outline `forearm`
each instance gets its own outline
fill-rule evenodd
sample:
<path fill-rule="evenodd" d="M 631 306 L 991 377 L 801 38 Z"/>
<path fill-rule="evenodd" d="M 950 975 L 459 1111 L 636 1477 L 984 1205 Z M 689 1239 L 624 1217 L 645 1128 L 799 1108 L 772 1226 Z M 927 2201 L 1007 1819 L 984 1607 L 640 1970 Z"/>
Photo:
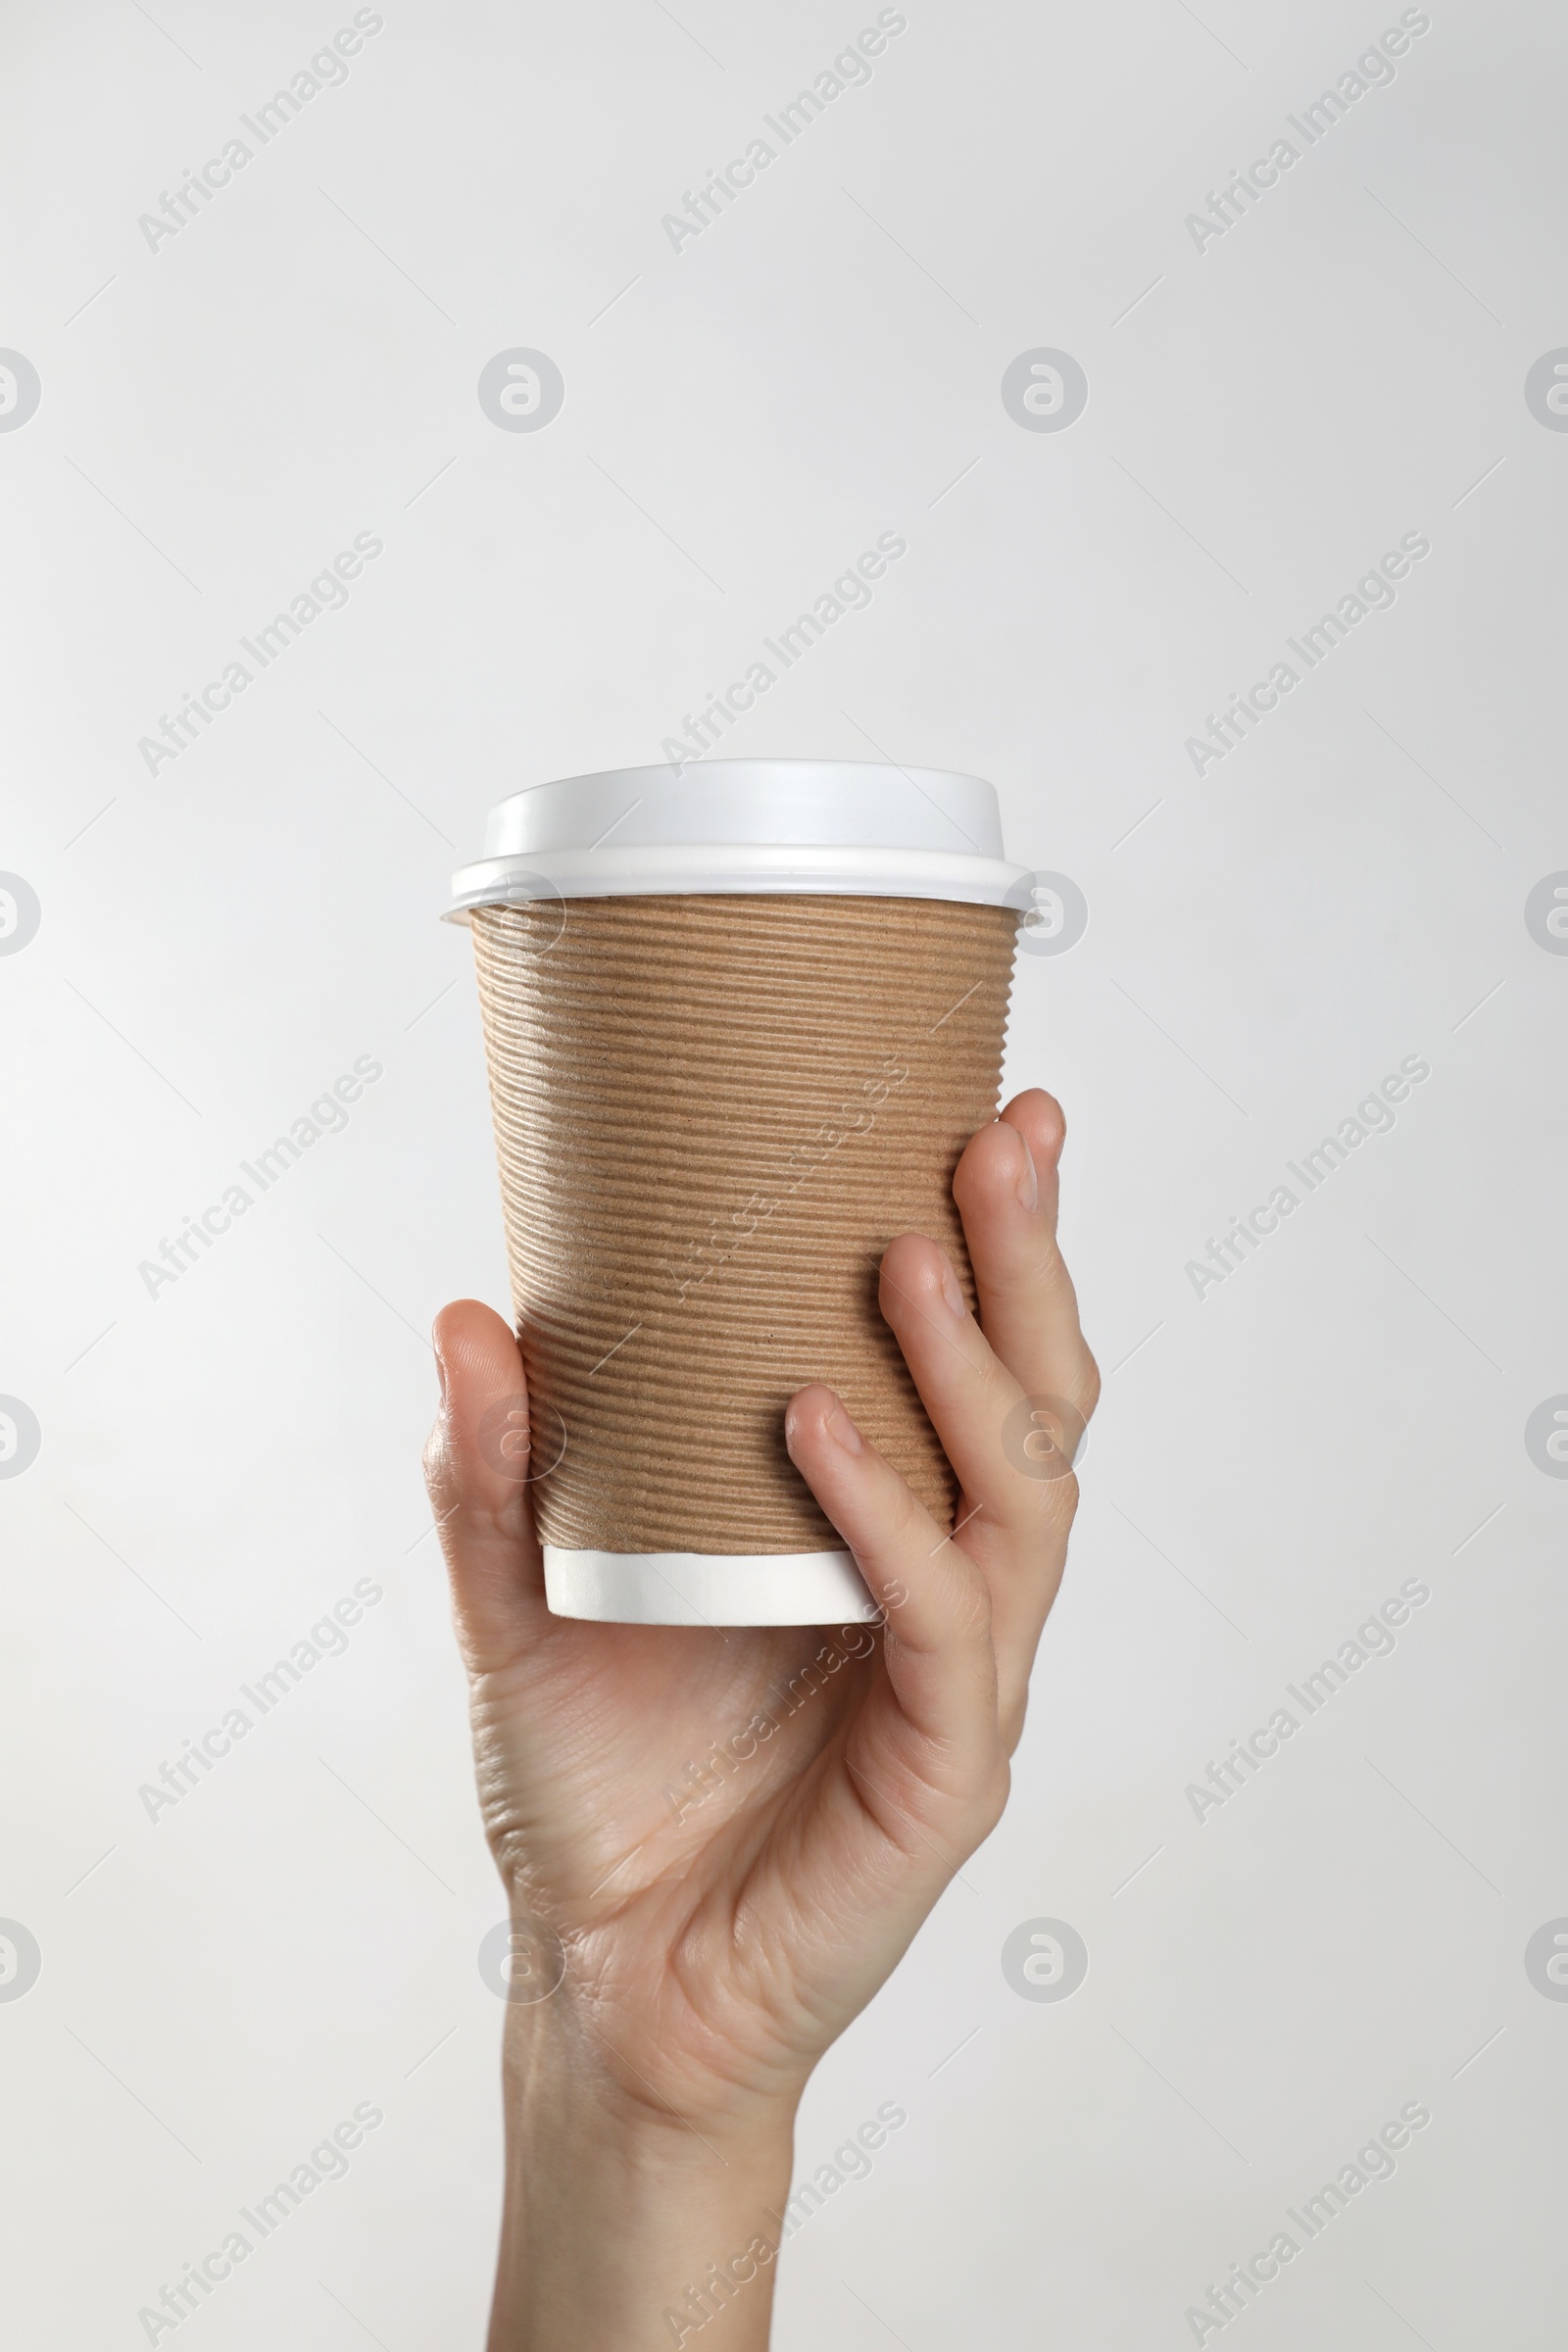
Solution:
<path fill-rule="evenodd" d="M 617 2085 L 562 2013 L 554 2017 L 521 2005 L 509 2012 L 505 2067 L 507 2166 L 501 2248 L 488 2352 L 653 2352 L 705 2340 L 731 2352 L 766 2352 L 782 2209 L 789 2194 L 793 2117 L 786 2110 L 759 2109 L 716 2125 L 706 2116 L 694 2127 Z"/>

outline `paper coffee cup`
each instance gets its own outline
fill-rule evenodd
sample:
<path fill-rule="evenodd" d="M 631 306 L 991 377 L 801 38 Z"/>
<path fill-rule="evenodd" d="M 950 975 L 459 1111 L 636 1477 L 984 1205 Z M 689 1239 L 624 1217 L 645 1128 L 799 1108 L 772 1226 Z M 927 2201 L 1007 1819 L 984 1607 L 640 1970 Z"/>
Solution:
<path fill-rule="evenodd" d="M 782 1431 L 787 1399 L 809 1381 L 826 1381 L 945 1529 L 951 1524 L 956 1485 L 876 1300 L 879 1258 L 898 1233 L 918 1230 L 942 1244 L 974 1298 L 951 1179 L 965 1141 L 996 1112 L 1018 909 L 1027 905 L 1027 871 L 1004 861 L 995 791 L 974 777 L 875 765 L 805 761 L 720 761 L 626 770 L 545 784 L 511 796 L 490 812 L 485 858 L 455 875 L 451 914 L 473 930 L 514 1298 L 530 1397 L 526 1460 L 514 1431 L 497 1439 L 530 1484 L 552 1610 L 562 1615 L 642 1623 L 842 1624 L 876 1614 L 854 1560 L 789 1459 Z"/>

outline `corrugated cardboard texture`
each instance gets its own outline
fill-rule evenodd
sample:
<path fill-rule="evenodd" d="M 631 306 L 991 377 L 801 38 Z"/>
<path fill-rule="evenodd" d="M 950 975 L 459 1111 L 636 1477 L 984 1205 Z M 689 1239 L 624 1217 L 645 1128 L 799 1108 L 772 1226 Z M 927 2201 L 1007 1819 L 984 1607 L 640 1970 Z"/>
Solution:
<path fill-rule="evenodd" d="M 565 1547 L 766 1553 L 828 1547 L 839 1541 L 786 1454 L 782 1420 L 789 1396 L 813 1380 L 827 1381 L 946 1529 L 956 1487 L 877 1303 L 877 1263 L 894 1237 L 913 1229 L 942 1243 L 974 1296 L 950 1180 L 966 1139 L 996 1111 L 1017 917 L 1011 909 L 887 898 L 735 896 L 597 899 L 475 910 L 472 918 L 514 1302 L 532 1402 L 535 1472 L 564 1452 L 533 1489 L 541 1539 Z"/>

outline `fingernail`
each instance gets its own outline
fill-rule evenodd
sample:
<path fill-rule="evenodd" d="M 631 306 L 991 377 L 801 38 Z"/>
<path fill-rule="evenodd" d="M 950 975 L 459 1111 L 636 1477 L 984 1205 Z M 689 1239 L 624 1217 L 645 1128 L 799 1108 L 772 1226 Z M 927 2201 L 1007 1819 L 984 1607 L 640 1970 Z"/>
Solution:
<path fill-rule="evenodd" d="M 950 1311 L 956 1319 L 966 1320 L 968 1311 L 966 1302 L 951 1264 L 944 1260 L 941 1285 L 943 1299 Z"/>
<path fill-rule="evenodd" d="M 839 1445 L 852 1455 L 860 1455 L 864 1449 L 863 1441 L 854 1422 L 842 1406 L 836 1406 L 826 1418 L 824 1426 Z"/>
<path fill-rule="evenodd" d="M 1037 1171 L 1026 1138 L 1020 1132 L 1017 1137 L 1023 1152 L 1023 1165 L 1016 1184 L 1017 1197 L 1022 1206 L 1029 1211 L 1037 1210 L 1039 1203 L 1039 1191 Z"/>
<path fill-rule="evenodd" d="M 442 1408 L 446 1407 L 448 1400 L 448 1392 L 447 1371 L 444 1359 L 438 1349 L 435 1353 L 435 1361 Z"/>

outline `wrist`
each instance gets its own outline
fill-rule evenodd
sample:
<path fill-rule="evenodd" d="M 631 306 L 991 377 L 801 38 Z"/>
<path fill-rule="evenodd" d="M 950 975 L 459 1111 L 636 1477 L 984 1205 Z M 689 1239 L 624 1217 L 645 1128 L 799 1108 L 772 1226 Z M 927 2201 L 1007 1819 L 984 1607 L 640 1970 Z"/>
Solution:
<path fill-rule="evenodd" d="M 767 2344 L 774 2269 L 789 2193 L 796 2097 L 746 2092 L 687 2102 L 696 2112 L 682 2114 L 679 2085 L 666 2097 L 636 2076 L 574 2008 L 552 2003 L 509 2008 L 505 2059 L 507 2168 L 501 2256 L 489 2352 L 600 2352 L 612 2341 L 619 2352 L 695 2344 L 710 2320 L 723 2315 L 726 2352 L 759 2352 Z"/>

